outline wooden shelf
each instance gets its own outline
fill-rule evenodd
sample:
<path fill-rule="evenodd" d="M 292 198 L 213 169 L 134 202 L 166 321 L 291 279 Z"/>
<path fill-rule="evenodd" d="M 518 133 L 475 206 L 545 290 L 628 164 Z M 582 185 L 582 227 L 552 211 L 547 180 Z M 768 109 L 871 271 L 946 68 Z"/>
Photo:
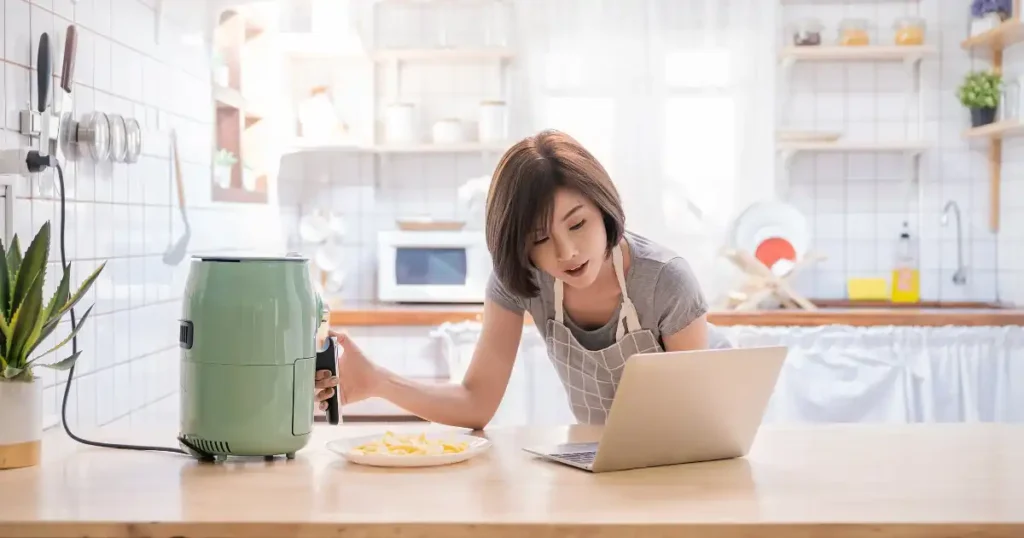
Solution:
<path fill-rule="evenodd" d="M 509 59 L 514 56 L 514 50 L 502 48 L 460 48 L 454 49 L 434 48 L 436 49 L 427 48 L 425 49 L 403 49 L 379 50 L 372 53 L 373 58 L 377 61 L 425 61 L 436 60 L 441 61 L 464 60 L 480 60 Z"/>
<path fill-rule="evenodd" d="M 818 5 L 829 5 L 850 3 L 855 4 L 871 4 L 888 3 L 893 0 L 780 0 L 781 4 Z M 902 0 L 906 2 L 918 3 L 922 0 Z"/>
<path fill-rule="evenodd" d="M 266 174 L 259 174 L 252 189 L 246 189 L 244 181 L 246 166 L 259 170 L 264 167 L 260 160 L 266 145 L 268 127 L 262 122 L 264 115 L 253 107 L 251 100 L 247 99 L 243 72 L 251 68 L 242 61 L 253 49 L 265 42 L 264 24 L 254 14 L 242 7 L 234 7 L 220 13 L 214 32 L 214 47 L 224 59 L 228 72 L 227 80 L 212 84 L 212 99 L 215 111 L 215 153 L 224 150 L 230 152 L 237 160 L 231 169 L 229 185 L 225 187 L 211 179 L 211 200 L 215 202 L 268 203 L 268 178 Z"/>
<path fill-rule="evenodd" d="M 375 147 L 374 151 L 381 154 L 412 153 L 465 153 L 488 152 L 505 152 L 512 144 L 512 142 L 504 143 L 487 143 L 465 142 L 467 143 L 447 144 L 429 144 L 431 143 L 406 145 L 400 144 L 383 144 Z"/>
<path fill-rule="evenodd" d="M 300 33 L 280 33 L 278 37 L 279 48 L 290 56 L 327 58 L 338 61 L 368 62 L 409 61 L 497 60 L 510 59 L 515 55 L 514 49 L 505 48 L 421 48 L 399 49 L 360 50 L 357 43 L 342 42 L 330 37 Z"/>
<path fill-rule="evenodd" d="M 1024 124 L 1017 120 L 1005 120 L 983 126 L 969 129 L 964 132 L 964 138 L 971 139 L 985 138 L 990 139 L 1000 139 L 1024 135 Z"/>
<path fill-rule="evenodd" d="M 967 130 L 963 136 L 968 139 L 986 139 L 989 145 L 987 159 L 989 167 L 990 201 L 989 227 L 992 233 L 998 233 L 1000 226 L 1000 202 L 1002 155 L 1002 143 L 1004 138 L 1024 134 L 1024 127 L 1016 120 L 1009 120 Z M 1022 6 L 1021 0 L 1013 0 L 1012 12 L 1016 15 L 989 31 L 967 38 L 960 44 L 964 50 L 987 49 L 992 53 L 992 72 L 1001 75 L 1003 71 L 1003 53 L 1005 49 L 1024 41 L 1024 26 L 1019 17 Z"/>
<path fill-rule="evenodd" d="M 917 153 L 927 149 L 927 144 L 915 141 L 873 142 L 846 141 L 824 142 L 780 141 L 776 143 L 778 151 L 839 152 L 902 152 Z"/>
<path fill-rule="evenodd" d="M 432 144 L 428 143 L 416 144 L 391 144 L 363 145 L 343 143 L 331 144 L 305 143 L 300 141 L 292 144 L 290 148 L 286 153 L 297 153 L 311 151 L 361 153 L 376 154 L 406 154 L 429 153 L 470 153 L 505 152 L 514 142 L 512 141 L 501 143 L 487 143 L 469 142 L 454 144 Z"/>
<path fill-rule="evenodd" d="M 266 181 L 265 177 L 261 177 L 257 182 L 257 190 L 251 191 L 241 187 L 224 188 L 216 184 L 213 185 L 212 199 L 221 202 L 248 203 L 255 203 L 264 204 L 268 202 L 268 195 L 266 191 Z M 258 190 L 261 185 L 263 186 L 262 190 Z"/>
<path fill-rule="evenodd" d="M 898 46 L 870 45 L 868 46 L 790 46 L 783 49 L 780 54 L 781 60 L 800 61 L 915 61 L 936 53 L 936 48 L 931 46 Z"/>
<path fill-rule="evenodd" d="M 1014 18 L 1006 21 L 993 29 L 978 35 L 967 38 L 961 43 L 961 47 L 966 50 L 971 50 L 979 48 L 984 48 L 993 51 L 1001 51 L 1013 45 L 1024 41 L 1024 26 L 1019 19 Z"/>

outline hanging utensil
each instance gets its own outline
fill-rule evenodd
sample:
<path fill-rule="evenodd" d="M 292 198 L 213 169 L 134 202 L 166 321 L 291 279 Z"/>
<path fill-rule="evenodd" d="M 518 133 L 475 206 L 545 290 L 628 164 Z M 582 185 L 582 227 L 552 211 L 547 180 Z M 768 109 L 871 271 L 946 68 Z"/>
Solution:
<path fill-rule="evenodd" d="M 174 173 L 178 197 L 178 202 L 182 220 L 185 226 L 184 234 L 180 237 L 176 243 L 169 247 L 163 256 L 163 262 L 168 265 L 174 266 L 181 262 L 185 255 L 187 247 L 191 234 L 191 230 L 185 209 L 185 192 L 184 188 L 176 138 L 176 133 L 172 130 L 170 136 L 172 148 L 173 164 Z"/>

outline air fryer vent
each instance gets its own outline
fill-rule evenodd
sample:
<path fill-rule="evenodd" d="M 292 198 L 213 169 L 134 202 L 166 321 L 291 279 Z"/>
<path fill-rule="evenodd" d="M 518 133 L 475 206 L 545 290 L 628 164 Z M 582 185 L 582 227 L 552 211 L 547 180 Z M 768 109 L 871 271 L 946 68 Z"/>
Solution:
<path fill-rule="evenodd" d="M 186 441 L 197 449 L 211 455 L 218 455 L 229 454 L 230 452 L 229 446 L 227 442 L 209 440 L 190 435 L 185 437 Z"/>
<path fill-rule="evenodd" d="M 186 349 L 191 349 L 193 344 L 194 326 L 191 321 L 181 320 L 179 330 L 179 346 Z"/>

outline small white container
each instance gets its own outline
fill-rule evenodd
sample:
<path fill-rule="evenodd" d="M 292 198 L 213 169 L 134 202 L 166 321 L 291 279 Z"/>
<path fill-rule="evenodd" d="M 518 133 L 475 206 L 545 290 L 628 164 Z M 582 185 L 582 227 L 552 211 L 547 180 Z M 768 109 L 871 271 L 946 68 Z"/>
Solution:
<path fill-rule="evenodd" d="M 503 142 L 508 139 L 507 126 L 506 102 L 493 100 L 491 101 L 484 101 L 480 103 L 478 130 L 478 138 L 480 142 Z"/>
<path fill-rule="evenodd" d="M 416 142 L 415 106 L 411 103 L 400 102 L 389 105 L 386 112 L 385 140 L 389 143 L 412 143 Z"/>
<path fill-rule="evenodd" d="M 435 122 L 432 129 L 432 139 L 434 144 L 456 144 L 464 141 L 462 124 L 458 119 L 452 118 L 445 118 Z"/>
<path fill-rule="evenodd" d="M 39 464 L 41 451 L 41 441 L 43 429 L 43 413 L 42 402 L 43 380 L 37 377 L 31 381 L 0 381 L 0 469 L 5 469 L 34 466 Z"/>

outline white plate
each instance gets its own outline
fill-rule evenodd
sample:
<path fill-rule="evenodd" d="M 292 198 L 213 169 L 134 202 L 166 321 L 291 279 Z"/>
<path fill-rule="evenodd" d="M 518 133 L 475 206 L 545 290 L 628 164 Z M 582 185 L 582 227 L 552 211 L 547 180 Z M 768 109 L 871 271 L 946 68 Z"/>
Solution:
<path fill-rule="evenodd" d="M 363 444 L 379 440 L 383 437 L 383 433 L 375 435 L 338 439 L 327 443 L 327 448 L 353 463 L 372 466 L 389 467 L 421 467 L 447 465 L 466 461 L 488 450 L 492 443 L 484 438 L 453 432 L 424 432 L 427 439 L 434 440 L 446 440 L 454 442 L 464 442 L 469 445 L 465 451 L 457 453 L 430 455 L 414 455 L 366 454 L 356 452 L 351 449 Z"/>
<path fill-rule="evenodd" d="M 784 238 L 794 247 L 797 261 L 801 260 L 810 248 L 812 238 L 806 217 L 797 209 L 790 204 L 778 201 L 764 201 L 755 203 L 744 210 L 734 224 L 733 241 L 735 247 L 746 251 L 753 255 L 762 242 L 773 237 Z M 777 275 L 785 274 L 792 266 L 788 263 L 776 263 L 772 269 Z"/>

